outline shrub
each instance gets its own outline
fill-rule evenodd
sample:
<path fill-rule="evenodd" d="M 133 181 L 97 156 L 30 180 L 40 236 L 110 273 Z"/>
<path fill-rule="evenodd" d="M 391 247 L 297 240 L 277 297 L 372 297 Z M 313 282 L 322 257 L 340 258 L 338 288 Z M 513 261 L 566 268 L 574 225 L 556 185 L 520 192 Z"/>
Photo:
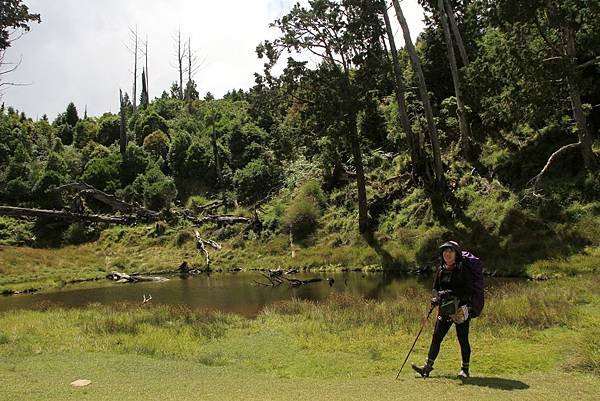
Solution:
<path fill-rule="evenodd" d="M 169 148 L 169 139 L 165 133 L 160 130 L 157 130 L 145 137 L 143 144 L 143 149 L 147 152 L 152 155 L 157 159 L 161 157 L 166 161 Z"/>
<path fill-rule="evenodd" d="M 140 176 L 134 181 L 133 186 L 134 191 L 138 194 L 142 194 L 145 206 L 153 210 L 160 210 L 169 206 L 176 198 L 177 194 L 177 190 L 172 178 L 166 176 L 160 169 L 158 164 L 154 164 L 144 175 Z"/>
<path fill-rule="evenodd" d="M 266 196 L 272 188 L 276 187 L 279 183 L 281 178 L 281 169 L 273 163 L 262 159 L 256 159 L 247 164 L 244 168 L 236 171 L 234 175 L 233 181 L 238 198 L 242 203 L 249 204 L 256 202 Z"/>
<path fill-rule="evenodd" d="M 318 221 L 321 216 L 321 212 L 315 200 L 305 195 L 302 195 L 295 198 L 288 207 L 283 218 L 283 222 L 297 239 L 304 239 L 314 232 L 317 226 Z"/>

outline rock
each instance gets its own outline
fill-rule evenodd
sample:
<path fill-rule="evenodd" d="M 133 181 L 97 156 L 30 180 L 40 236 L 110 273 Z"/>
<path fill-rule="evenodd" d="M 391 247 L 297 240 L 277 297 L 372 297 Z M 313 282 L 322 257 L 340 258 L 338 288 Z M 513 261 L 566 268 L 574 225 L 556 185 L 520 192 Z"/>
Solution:
<path fill-rule="evenodd" d="M 84 379 L 79 379 L 70 383 L 71 386 L 76 387 L 82 387 L 90 385 L 92 383 L 90 380 Z"/>

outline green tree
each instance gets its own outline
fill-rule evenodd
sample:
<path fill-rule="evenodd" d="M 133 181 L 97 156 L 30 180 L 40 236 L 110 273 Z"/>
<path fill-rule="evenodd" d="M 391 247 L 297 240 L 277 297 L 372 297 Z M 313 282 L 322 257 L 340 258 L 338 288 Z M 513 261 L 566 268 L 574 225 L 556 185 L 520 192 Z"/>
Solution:
<path fill-rule="evenodd" d="M 29 8 L 20 0 L 4 0 L 0 2 L 0 29 L 0 53 L 10 46 L 15 36 L 13 33 L 15 30 L 30 31 L 29 23 L 41 21 L 39 14 L 33 14 L 29 12 Z"/>
<path fill-rule="evenodd" d="M 144 205 L 152 210 L 160 210 L 170 206 L 177 196 L 177 190 L 172 178 L 168 177 L 162 172 L 158 163 L 153 163 L 143 175 L 138 176 L 134 182 L 133 187 L 136 193 L 142 194 Z"/>
<path fill-rule="evenodd" d="M 365 98 L 367 91 L 374 88 L 373 81 L 377 74 L 377 69 L 382 65 L 383 51 L 381 44 L 383 29 L 379 16 L 379 3 L 363 0 L 317 0 L 309 2 L 308 8 L 297 5 L 285 16 L 272 24 L 281 31 L 281 36 L 272 42 L 266 41 L 257 48 L 258 56 L 267 56 L 266 77 L 270 77 L 270 69 L 281 55 L 282 51 L 307 51 L 318 57 L 322 61 L 317 70 L 308 71 L 304 64 L 289 57 L 286 72 L 288 77 L 297 83 L 310 85 L 310 89 L 302 91 L 302 96 L 311 92 L 329 96 L 330 103 L 314 102 L 312 98 L 303 104 L 314 109 L 328 105 L 336 122 L 328 127 L 338 127 L 328 131 L 347 143 L 351 154 L 356 177 L 358 199 L 359 225 L 361 232 L 366 231 L 369 225 L 365 178 L 360 139 L 357 124 L 357 116 L 362 107 L 361 100 Z"/>
<path fill-rule="evenodd" d="M 111 113 L 104 113 L 98 120 L 98 130 L 96 138 L 97 142 L 105 146 L 109 146 L 119 141 L 120 135 L 120 123 L 119 116 Z"/>
<path fill-rule="evenodd" d="M 77 123 L 79 120 L 77 109 L 73 102 L 70 102 L 67 107 L 66 109 L 65 116 L 65 122 L 71 126 L 71 127 L 75 127 Z"/>

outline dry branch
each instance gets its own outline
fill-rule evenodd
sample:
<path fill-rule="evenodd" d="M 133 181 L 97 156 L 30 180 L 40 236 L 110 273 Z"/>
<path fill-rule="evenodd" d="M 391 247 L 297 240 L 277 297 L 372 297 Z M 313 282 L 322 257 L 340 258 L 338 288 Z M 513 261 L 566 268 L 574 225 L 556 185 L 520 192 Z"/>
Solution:
<path fill-rule="evenodd" d="M 529 182 L 533 184 L 533 189 L 535 190 L 541 179 L 545 175 L 549 169 L 555 162 L 559 156 L 571 150 L 579 148 L 582 144 L 579 142 L 575 143 L 569 144 L 562 147 L 553 153 L 549 158 L 542 170 L 533 178 Z"/>
<path fill-rule="evenodd" d="M 112 224 L 128 224 L 132 223 L 132 218 L 127 216 L 116 216 L 95 214 L 75 213 L 64 211 L 49 210 L 43 209 L 26 208 L 7 206 L 0 206 L 0 215 L 22 218 L 32 217 L 39 218 L 49 218 L 67 221 L 81 221 L 96 222 Z"/>

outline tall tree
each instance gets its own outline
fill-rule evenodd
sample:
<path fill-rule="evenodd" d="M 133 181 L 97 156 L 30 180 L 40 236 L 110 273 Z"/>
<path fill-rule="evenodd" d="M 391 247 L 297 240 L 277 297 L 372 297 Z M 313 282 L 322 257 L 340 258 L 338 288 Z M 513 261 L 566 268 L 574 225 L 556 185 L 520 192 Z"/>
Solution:
<path fill-rule="evenodd" d="M 450 65 L 451 74 L 455 91 L 455 95 L 457 104 L 457 111 L 459 124 L 461 148 L 464 156 L 469 160 L 471 157 L 471 150 L 469 128 L 467 120 L 466 109 L 464 103 L 456 58 L 454 50 L 454 45 L 450 31 L 446 9 L 444 4 L 444 0 L 438 0 L 438 11 L 447 47 L 448 60 Z"/>
<path fill-rule="evenodd" d="M 146 83 L 147 81 L 145 70 L 143 67 L 141 76 L 142 82 L 142 88 L 140 96 L 140 106 L 143 107 L 147 107 L 149 103 L 149 100 Z"/>
<path fill-rule="evenodd" d="M 75 127 L 75 126 L 79 120 L 78 112 L 76 107 L 74 103 L 70 102 L 67 107 L 66 110 L 65 117 L 66 123 L 70 125 L 71 127 Z"/>
<path fill-rule="evenodd" d="M 177 64 L 176 68 L 178 69 L 179 79 L 177 90 L 178 90 L 177 97 L 181 100 L 183 100 L 184 96 L 183 75 L 184 77 L 184 61 L 186 57 L 187 52 L 186 47 L 181 38 L 181 31 L 182 30 L 178 29 L 175 39 L 176 52 Z"/>
<path fill-rule="evenodd" d="M 381 3 L 382 12 L 384 19 L 388 41 L 389 43 L 395 84 L 394 88 L 396 96 L 396 101 L 398 109 L 398 118 L 401 126 L 407 137 L 408 142 L 411 155 L 413 177 L 415 181 L 426 174 L 421 168 L 424 164 L 423 156 L 423 151 L 418 140 L 413 132 L 406 108 L 405 93 L 405 86 L 403 82 L 401 69 L 400 67 L 398 54 L 391 25 L 388 14 L 386 3 L 382 0 Z"/>
<path fill-rule="evenodd" d="M 133 101 L 133 109 L 135 110 L 137 107 L 136 101 L 137 93 L 137 78 L 138 64 L 137 66 L 138 60 L 138 44 L 139 40 L 137 28 L 137 24 L 135 29 L 129 28 L 130 34 L 130 41 L 133 48 L 128 48 L 131 54 L 133 54 L 134 59 L 133 78 L 133 87 L 132 91 Z"/>
<path fill-rule="evenodd" d="M 286 71 L 291 77 L 295 75 L 300 86 L 310 84 L 315 96 L 329 97 L 329 105 L 319 102 L 311 110 L 318 108 L 330 108 L 331 115 L 335 117 L 328 130 L 341 133 L 341 137 L 348 143 L 356 178 L 360 232 L 366 232 L 369 226 L 367 203 L 366 184 L 360 140 L 357 124 L 357 115 L 363 106 L 362 101 L 368 97 L 368 90 L 366 86 L 371 86 L 374 75 L 368 72 L 380 67 L 383 56 L 380 39 L 384 33 L 380 18 L 380 4 L 365 0 L 313 0 L 306 9 L 297 3 L 287 15 L 271 24 L 280 30 L 281 36 L 274 41 L 261 44 L 258 49 L 259 56 L 266 55 L 269 59 L 266 68 L 272 67 L 283 51 L 306 51 L 319 58 L 321 63 L 316 70 L 305 69 L 305 63 L 289 58 Z M 315 102 L 308 101 L 299 99 L 300 104 L 309 105 Z"/>
<path fill-rule="evenodd" d="M 514 0 L 502 0 L 487 4 L 488 18 L 490 22 L 504 31 L 513 33 L 519 40 L 532 42 L 532 32 L 545 46 L 541 68 L 553 71 L 561 79 L 555 79 L 558 91 L 561 84 L 565 86 L 573 117 L 578 140 L 577 144 L 567 145 L 555 152 L 549 160 L 549 164 L 559 153 L 579 148 L 585 167 L 592 172 L 598 171 L 599 162 L 592 148 L 592 136 L 587 121 L 587 116 L 582 99 L 582 72 L 587 65 L 600 65 L 600 31 L 597 27 L 600 19 L 600 0 L 532 0 L 524 3 Z"/>
<path fill-rule="evenodd" d="M 405 42 L 405 48 L 409 54 L 413 70 L 418 80 L 418 86 L 420 95 L 424 110 L 427 123 L 434 161 L 435 179 L 435 185 L 436 191 L 439 195 L 445 188 L 445 179 L 441 156 L 441 151 L 438 136 L 428 92 L 420 60 L 411 38 L 409 28 L 398 0 L 393 0 L 394 7 L 399 22 L 402 29 Z"/>
<path fill-rule="evenodd" d="M 125 156 L 126 152 L 127 145 L 126 124 L 126 100 L 123 95 L 122 90 L 119 91 L 120 97 L 120 138 L 119 136 L 120 151 L 122 156 Z"/>

